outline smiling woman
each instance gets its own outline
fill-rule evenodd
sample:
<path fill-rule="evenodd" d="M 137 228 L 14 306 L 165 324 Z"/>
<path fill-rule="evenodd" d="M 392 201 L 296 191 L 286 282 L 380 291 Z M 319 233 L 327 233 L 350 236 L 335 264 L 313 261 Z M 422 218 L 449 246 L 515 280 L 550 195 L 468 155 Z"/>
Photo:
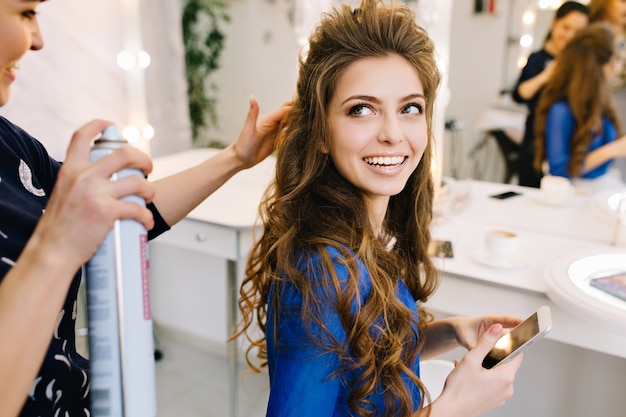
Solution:
<path fill-rule="evenodd" d="M 266 358 L 271 382 L 267 416 L 421 416 L 428 393 L 419 377 L 420 358 L 441 353 L 460 345 L 471 350 L 452 374 L 441 396 L 427 407 L 431 416 L 474 416 L 506 400 L 521 358 L 485 373 L 479 364 L 505 327 L 513 327 L 519 320 L 508 317 L 451 318 L 435 321 L 418 305 L 432 294 L 438 283 L 437 272 L 427 252 L 434 193 L 431 165 L 433 154 L 433 110 L 440 79 L 433 43 L 408 7 L 397 3 L 363 0 L 357 9 L 344 4 L 323 17 L 309 39 L 309 49 L 300 62 L 296 97 L 277 152 L 276 176 L 260 209 L 264 229 L 250 256 L 239 302 L 243 319 L 239 330 L 253 342 L 247 354 L 258 348 L 260 357 Z M 256 324 L 265 332 L 258 339 Z"/>
<path fill-rule="evenodd" d="M 380 233 L 390 197 L 400 193 L 417 167 L 428 143 L 428 131 L 426 117 L 426 100 L 421 82 L 414 68 L 403 56 L 395 55 L 364 58 L 349 66 L 337 80 L 337 88 L 328 107 L 329 139 L 324 146 L 339 174 L 362 191 L 365 200 L 372 213 L 373 228 L 376 234 Z"/>

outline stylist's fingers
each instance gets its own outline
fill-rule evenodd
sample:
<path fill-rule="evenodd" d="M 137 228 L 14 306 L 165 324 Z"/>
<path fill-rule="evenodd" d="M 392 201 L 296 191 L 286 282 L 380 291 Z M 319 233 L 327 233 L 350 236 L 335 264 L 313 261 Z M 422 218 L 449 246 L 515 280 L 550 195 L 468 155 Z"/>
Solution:
<path fill-rule="evenodd" d="M 274 150 L 274 146 L 277 134 L 282 121 L 289 108 L 287 103 L 270 113 L 259 116 L 260 109 L 256 98 L 251 95 L 249 103 L 249 110 L 243 127 L 237 140 L 233 145 L 237 158 L 243 162 L 244 168 L 248 168 L 256 164 L 264 159 Z"/>
<path fill-rule="evenodd" d="M 84 125 L 74 133 L 68 147 L 64 164 L 68 169 L 75 170 L 82 170 L 92 165 L 89 156 L 94 141 L 106 127 L 110 126 L 112 122 L 106 120 L 96 119 Z M 144 175 L 150 174 L 152 167 L 152 162 L 149 156 L 135 147 L 128 145 L 124 145 L 102 159 L 95 164 L 93 164 L 94 174 L 109 177 L 114 173 L 126 168 L 135 168 L 141 170 Z"/>
<path fill-rule="evenodd" d="M 240 137 L 254 137 L 256 133 L 256 125 L 260 110 L 259 104 L 257 100 L 254 96 L 250 96 L 249 101 L 249 107 L 243 127 L 240 133 Z"/>
<path fill-rule="evenodd" d="M 141 197 L 149 203 L 153 200 L 156 190 L 154 184 L 141 176 L 133 175 L 114 181 L 110 181 L 110 183 L 106 184 L 109 188 L 107 191 L 116 201 L 130 195 L 136 195 Z"/>
<path fill-rule="evenodd" d="M 292 106 L 292 102 L 288 101 L 282 104 L 282 105 L 271 112 L 262 116 L 257 124 L 258 129 L 262 134 L 276 133 L 281 125 Z"/>
<path fill-rule="evenodd" d="M 105 120 L 97 119 L 89 122 L 81 127 L 76 131 L 74 133 L 69 144 L 64 165 L 76 165 L 76 169 L 81 169 L 87 164 L 89 164 L 89 153 L 95 138 L 108 126 L 112 124 L 112 122 Z"/>
<path fill-rule="evenodd" d="M 130 145 L 124 145 L 97 161 L 93 165 L 93 171 L 95 175 L 103 176 L 107 178 L 125 168 L 131 168 L 140 170 L 144 175 L 148 175 L 152 171 L 153 165 L 151 158 L 147 154 L 136 148 Z"/>
<path fill-rule="evenodd" d="M 125 219 L 133 219 L 137 221 L 143 225 L 146 230 L 151 230 L 154 226 L 154 218 L 152 212 L 148 209 L 143 206 L 133 202 L 120 201 L 117 205 L 117 210 L 118 218 Z"/>

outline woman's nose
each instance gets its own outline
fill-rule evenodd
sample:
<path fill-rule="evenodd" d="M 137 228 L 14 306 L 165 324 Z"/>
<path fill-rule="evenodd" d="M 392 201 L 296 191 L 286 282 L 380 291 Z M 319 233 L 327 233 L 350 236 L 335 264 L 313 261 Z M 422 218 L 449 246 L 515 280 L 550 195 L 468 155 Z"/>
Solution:
<path fill-rule="evenodd" d="M 34 23 L 34 27 L 31 36 L 31 45 L 30 49 L 33 50 L 38 50 L 42 49 L 44 45 L 44 41 L 43 36 L 38 23 L 36 20 Z"/>
<path fill-rule="evenodd" d="M 384 117 L 379 133 L 378 138 L 380 142 L 394 143 L 398 143 L 402 141 L 403 135 L 399 119 L 396 117 Z"/>

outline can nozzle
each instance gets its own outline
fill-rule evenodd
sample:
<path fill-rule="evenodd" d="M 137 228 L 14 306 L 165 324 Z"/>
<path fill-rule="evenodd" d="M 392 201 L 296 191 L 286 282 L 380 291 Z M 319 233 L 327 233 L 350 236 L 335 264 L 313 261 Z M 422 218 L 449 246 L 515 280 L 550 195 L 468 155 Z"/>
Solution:
<path fill-rule="evenodd" d="M 103 130 L 101 136 L 102 139 L 105 140 L 120 141 L 124 141 L 123 137 L 121 135 L 117 126 L 117 125 L 112 124 L 114 125 L 110 125 Z"/>

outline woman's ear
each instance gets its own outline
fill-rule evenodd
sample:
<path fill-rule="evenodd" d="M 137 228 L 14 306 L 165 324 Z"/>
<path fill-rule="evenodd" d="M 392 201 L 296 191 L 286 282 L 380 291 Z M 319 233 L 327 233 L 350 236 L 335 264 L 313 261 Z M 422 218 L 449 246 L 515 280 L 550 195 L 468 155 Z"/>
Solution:
<path fill-rule="evenodd" d="M 319 145 L 319 149 L 322 154 L 328 154 L 329 152 L 328 146 L 327 145 L 325 141 L 321 141 Z"/>

